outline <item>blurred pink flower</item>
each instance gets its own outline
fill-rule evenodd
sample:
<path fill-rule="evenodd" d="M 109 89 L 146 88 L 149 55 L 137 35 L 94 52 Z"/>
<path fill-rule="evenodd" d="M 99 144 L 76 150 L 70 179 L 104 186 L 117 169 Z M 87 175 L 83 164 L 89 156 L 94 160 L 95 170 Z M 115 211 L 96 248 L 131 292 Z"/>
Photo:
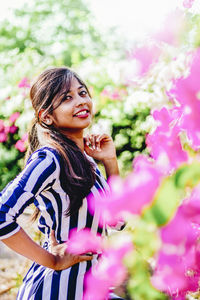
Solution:
<path fill-rule="evenodd" d="M 162 247 L 158 258 L 156 271 L 153 277 L 152 281 L 155 287 L 169 293 L 175 300 L 177 295 L 184 297 L 188 291 L 196 291 L 198 287 L 198 283 L 200 279 L 200 264 L 199 260 L 200 256 L 200 248 L 199 244 L 200 232 L 200 200 L 199 202 L 200 194 L 200 184 L 194 190 L 190 198 L 184 200 L 183 204 L 178 209 L 173 219 L 164 227 L 161 230 Z"/>
<path fill-rule="evenodd" d="M 113 92 L 113 94 L 112 92 L 110 96 L 112 100 L 119 100 L 121 98 L 119 93 L 116 91 Z"/>
<path fill-rule="evenodd" d="M 178 46 L 180 42 L 180 38 L 181 34 L 184 30 L 186 22 L 184 13 L 180 10 L 179 11 L 178 9 L 173 12 L 169 14 L 166 18 L 164 23 L 160 30 L 154 35 L 153 36 L 154 39 L 160 42 L 164 42 L 169 44 L 171 45 Z"/>
<path fill-rule="evenodd" d="M 6 126 L 5 128 L 5 132 L 8 133 L 14 134 L 18 129 L 18 127 L 14 125 L 10 126 Z"/>
<path fill-rule="evenodd" d="M 29 79 L 26 77 L 25 77 L 19 82 L 18 87 L 21 88 L 30 88 L 30 86 Z"/>
<path fill-rule="evenodd" d="M 15 121 L 19 118 L 20 114 L 19 112 L 17 112 L 13 113 L 10 117 L 9 120 L 11 123 L 15 123 Z"/>
<path fill-rule="evenodd" d="M 193 6 L 194 2 L 194 0 L 183 0 L 183 6 L 186 8 L 191 8 Z"/>
<path fill-rule="evenodd" d="M 5 132 L 0 132 L 0 142 L 6 142 L 8 138 Z"/>
<path fill-rule="evenodd" d="M 91 272 L 90 270 L 86 276 L 85 285 L 85 291 L 83 299 L 86 300 L 104 300 L 108 298 L 110 288 L 120 285 L 124 281 L 126 277 L 127 273 L 126 269 L 122 262 L 124 256 L 133 250 L 133 246 L 131 242 L 125 241 L 123 245 L 116 247 L 118 248 L 112 247 L 107 249 L 103 253 L 97 264 Z"/>
<path fill-rule="evenodd" d="M 28 133 L 27 133 L 23 134 L 23 135 L 21 139 L 24 143 L 25 142 L 28 140 Z"/>
<path fill-rule="evenodd" d="M 15 148 L 19 150 L 21 152 L 25 152 L 26 150 L 26 145 L 25 147 L 24 141 L 20 140 L 18 140 L 15 145 Z"/>
<path fill-rule="evenodd" d="M 200 87 L 199 83 L 200 71 L 200 48 L 194 53 L 193 58 L 191 63 L 190 74 L 185 78 L 181 78 L 174 82 L 174 86 L 169 93 L 172 96 L 180 103 L 179 109 L 182 115 L 181 116 L 179 124 L 180 129 L 185 131 L 191 143 L 192 147 L 197 151 L 200 147 L 200 124 L 199 120 L 200 110 L 200 100 L 199 102 L 200 94 Z"/>
<path fill-rule="evenodd" d="M 3 132 L 4 132 L 5 128 L 5 126 L 3 120 L 0 119 L 0 133 Z"/>
<path fill-rule="evenodd" d="M 121 100 L 126 94 L 127 96 L 127 91 L 124 89 L 116 89 L 109 91 L 108 89 L 104 89 L 101 93 L 101 96 L 104 97 L 108 98 L 112 100 Z"/>
<path fill-rule="evenodd" d="M 139 66 L 138 75 L 140 76 L 144 76 L 149 70 L 152 66 L 154 64 L 157 62 L 161 53 L 161 49 L 155 44 L 151 44 L 136 48 L 129 52 L 128 57 L 130 59 L 135 59 L 139 62 Z"/>
<path fill-rule="evenodd" d="M 109 97 L 110 93 L 105 87 L 101 93 L 101 96 L 105 97 Z"/>
<path fill-rule="evenodd" d="M 67 242 L 67 247 L 68 251 L 74 254 L 81 254 L 90 252 L 95 253 L 103 252 L 102 251 L 102 237 L 95 234 L 89 229 L 85 229 L 78 231 L 76 229 L 72 229 L 70 232 L 70 237 L 68 241 Z"/>
<path fill-rule="evenodd" d="M 114 176 L 109 179 L 109 183 L 111 191 L 110 193 L 104 194 L 98 197 L 89 197 L 89 210 L 93 213 L 95 209 L 99 212 L 100 216 L 100 223 L 103 227 L 104 222 L 105 223 L 111 226 L 115 226 L 119 221 L 123 221 L 125 213 L 140 214 L 145 205 L 149 204 L 152 200 L 159 184 L 160 183 L 161 175 L 160 171 L 150 162 L 146 158 L 142 157 L 137 159 L 137 166 L 133 172 L 123 181 L 120 177 Z M 142 167 L 139 165 L 142 164 Z"/>
<path fill-rule="evenodd" d="M 163 108 L 159 111 L 154 111 L 153 115 L 154 119 L 159 123 L 156 129 L 153 133 L 148 135 L 146 139 L 146 143 L 149 149 L 152 156 L 158 163 L 163 168 L 163 172 L 165 173 L 169 172 L 188 160 L 188 156 L 187 152 L 183 150 L 181 143 L 180 136 L 179 138 L 180 132 L 180 128 L 179 124 L 180 112 L 176 108 L 171 110 L 167 110 L 166 108 Z"/>

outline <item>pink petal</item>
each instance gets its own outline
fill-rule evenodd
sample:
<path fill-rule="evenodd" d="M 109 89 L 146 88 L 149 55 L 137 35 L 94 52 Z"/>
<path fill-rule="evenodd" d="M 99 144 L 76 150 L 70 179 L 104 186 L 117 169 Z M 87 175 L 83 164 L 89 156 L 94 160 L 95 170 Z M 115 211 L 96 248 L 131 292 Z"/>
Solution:
<path fill-rule="evenodd" d="M 24 78 L 19 82 L 18 87 L 21 88 L 30 88 L 30 86 L 29 79 L 25 77 L 26 78 Z"/>
<path fill-rule="evenodd" d="M 181 104 L 179 109 L 182 115 L 180 121 L 179 125 L 180 129 L 185 131 L 190 141 L 192 147 L 197 151 L 200 147 L 200 129 L 199 116 L 200 110 L 199 91 L 200 93 L 199 81 L 198 79 L 200 75 L 200 49 L 198 49 L 193 53 L 193 57 L 191 63 L 190 74 L 185 78 L 181 78 L 174 82 L 174 88 L 169 93 Z"/>
<path fill-rule="evenodd" d="M 20 114 L 19 112 L 16 112 L 12 114 L 9 119 L 11 123 L 13 123 L 19 118 Z"/>
<path fill-rule="evenodd" d="M 85 287 L 84 300 L 105 300 L 109 294 L 109 290 L 111 287 L 120 285 L 126 277 L 126 269 L 123 264 L 122 261 L 125 255 L 129 252 L 133 250 L 132 242 L 124 242 L 124 244 L 115 248 L 109 248 L 103 252 L 103 254 L 98 263 L 94 268 L 94 270 L 89 272 L 86 277 L 85 283 Z"/>
<path fill-rule="evenodd" d="M 67 243 L 67 247 L 68 251 L 74 254 L 82 254 L 91 252 L 93 253 L 97 253 L 102 252 L 102 237 L 95 234 L 89 229 L 85 229 L 78 231 L 75 229 L 70 231 L 70 237 Z"/>
<path fill-rule="evenodd" d="M 15 145 L 15 148 L 19 150 L 21 152 L 25 152 L 26 150 L 26 148 L 23 141 L 22 140 L 18 140 Z"/>
<path fill-rule="evenodd" d="M 4 132 L 5 128 L 5 126 L 3 120 L 0 119 L 0 133 L 3 132 Z"/>
<path fill-rule="evenodd" d="M 194 2 L 194 0 L 184 0 L 183 2 L 183 6 L 186 8 L 191 8 L 193 6 Z"/>
<path fill-rule="evenodd" d="M 154 44 L 151 45 L 145 46 L 144 46 L 133 49 L 129 56 L 130 59 L 135 59 L 139 62 L 140 66 L 140 69 L 138 73 L 139 76 L 144 76 L 149 70 L 154 63 L 157 62 L 158 59 L 161 52 L 160 48 L 158 48 L 158 46 Z"/>
<path fill-rule="evenodd" d="M 141 158 L 139 162 L 141 163 L 137 162 L 137 168 L 124 181 L 118 177 L 111 177 L 109 182 L 111 193 L 103 194 L 99 197 L 92 197 L 92 196 L 88 198 L 89 205 L 89 209 L 93 214 L 96 209 L 100 215 L 100 222 L 102 226 L 106 223 L 111 226 L 115 226 L 119 221 L 123 221 L 125 213 L 140 214 L 145 205 L 149 204 L 152 200 L 159 184 L 161 179 L 161 174 L 159 170 L 149 162 L 147 162 Z M 138 166 L 143 163 L 143 168 Z"/>
<path fill-rule="evenodd" d="M 6 142 L 8 138 L 5 132 L 0 132 L 0 142 Z"/>

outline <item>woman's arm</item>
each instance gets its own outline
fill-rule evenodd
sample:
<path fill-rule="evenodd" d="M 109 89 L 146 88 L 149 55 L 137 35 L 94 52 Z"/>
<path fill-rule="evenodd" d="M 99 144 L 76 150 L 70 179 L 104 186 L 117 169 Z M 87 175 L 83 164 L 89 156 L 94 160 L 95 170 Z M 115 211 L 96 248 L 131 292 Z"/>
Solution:
<path fill-rule="evenodd" d="M 66 243 L 58 244 L 52 231 L 51 236 L 51 249 L 52 253 L 48 252 L 36 243 L 27 235 L 25 231 L 21 228 L 18 232 L 14 234 L 10 237 L 1 241 L 16 252 L 33 261 L 39 264 L 52 269 L 57 270 L 61 270 L 66 269 L 79 262 L 91 260 L 92 258 L 91 256 L 83 255 L 73 255 L 67 252 L 67 248 Z"/>
<path fill-rule="evenodd" d="M 106 173 L 107 178 L 112 175 L 119 175 L 119 171 L 118 164 L 116 156 L 115 158 L 102 160 L 102 162 L 104 166 Z"/>

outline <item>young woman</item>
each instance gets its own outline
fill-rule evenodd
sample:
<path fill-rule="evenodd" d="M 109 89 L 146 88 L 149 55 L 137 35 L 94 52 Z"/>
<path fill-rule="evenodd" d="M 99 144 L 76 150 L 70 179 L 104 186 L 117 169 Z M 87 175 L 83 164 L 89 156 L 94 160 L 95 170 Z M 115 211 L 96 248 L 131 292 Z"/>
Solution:
<path fill-rule="evenodd" d="M 72 228 L 82 229 L 90 227 L 93 232 L 104 234 L 105 228 L 98 227 L 98 213 L 90 214 L 87 207 L 87 197 L 90 192 L 95 196 L 109 187 L 97 167 L 93 158 L 102 162 L 105 168 L 107 176 L 119 173 L 114 144 L 111 137 L 105 134 L 84 137 L 84 129 L 91 124 L 92 116 L 92 100 L 86 86 L 76 73 L 67 68 L 54 68 L 44 71 L 30 89 L 30 96 L 35 113 L 35 118 L 29 133 L 29 140 L 28 159 L 24 170 L 0 193 L 0 236 L 3 242 L 13 250 L 34 261 L 25 278 L 17 296 L 17 300 L 82 300 L 85 274 L 97 259 L 96 255 L 90 256 L 86 253 L 81 255 L 72 255 L 67 252 L 65 243 L 68 239 Z M 42 247 L 35 243 L 17 223 L 17 217 L 22 214 L 25 208 L 33 202 L 39 215 L 38 227 L 45 235 L 45 241 Z"/>

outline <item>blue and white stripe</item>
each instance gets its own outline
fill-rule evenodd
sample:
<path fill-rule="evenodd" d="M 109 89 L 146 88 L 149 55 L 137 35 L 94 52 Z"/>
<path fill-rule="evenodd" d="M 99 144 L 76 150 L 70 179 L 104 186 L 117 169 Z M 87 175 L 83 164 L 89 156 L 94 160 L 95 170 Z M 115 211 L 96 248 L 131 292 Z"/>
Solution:
<path fill-rule="evenodd" d="M 8 238 L 17 232 L 21 228 L 17 223 L 17 217 L 23 212 L 26 207 L 32 203 L 40 210 L 41 214 L 38 223 L 38 227 L 45 235 L 45 243 L 44 248 L 48 250 L 49 242 L 49 234 L 51 229 L 55 230 L 56 238 L 58 242 L 65 242 L 69 237 L 69 233 L 72 228 L 79 230 L 85 228 L 90 228 L 95 233 L 99 233 L 104 234 L 106 230 L 99 227 L 99 217 L 96 211 L 93 216 L 89 213 L 87 197 L 83 200 L 83 204 L 77 213 L 69 217 L 65 216 L 69 203 L 69 198 L 63 188 L 63 171 L 60 162 L 60 158 L 58 154 L 54 149 L 47 147 L 43 147 L 33 153 L 29 159 L 25 168 L 0 194 L 0 239 Z M 62 271 L 55 271 L 34 263 L 28 272 L 18 293 L 17 300 L 81 300 L 83 292 L 84 278 L 86 272 L 91 266 L 97 262 L 97 257 L 94 257 L 92 262 L 82 262 Z M 108 188 L 107 184 L 91 157 L 87 157 L 95 164 L 97 179 L 91 191 L 94 197 Z"/>

